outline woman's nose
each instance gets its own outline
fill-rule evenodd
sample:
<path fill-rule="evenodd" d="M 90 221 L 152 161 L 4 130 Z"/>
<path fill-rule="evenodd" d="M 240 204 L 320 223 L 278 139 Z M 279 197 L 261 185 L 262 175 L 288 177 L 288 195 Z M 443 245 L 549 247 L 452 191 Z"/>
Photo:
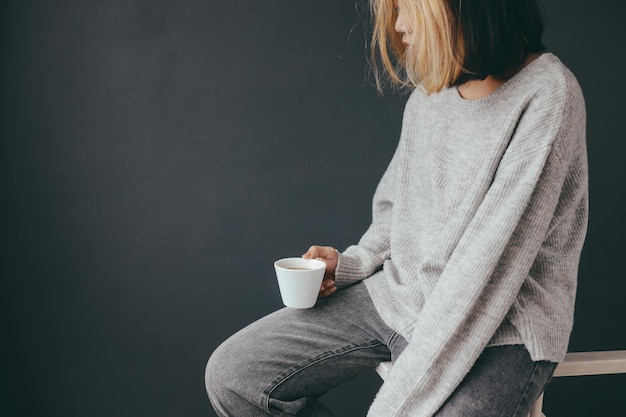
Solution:
<path fill-rule="evenodd" d="M 394 28 L 396 32 L 401 33 L 406 33 L 408 32 L 404 19 L 404 17 L 399 11 L 398 14 L 395 24 Z"/>

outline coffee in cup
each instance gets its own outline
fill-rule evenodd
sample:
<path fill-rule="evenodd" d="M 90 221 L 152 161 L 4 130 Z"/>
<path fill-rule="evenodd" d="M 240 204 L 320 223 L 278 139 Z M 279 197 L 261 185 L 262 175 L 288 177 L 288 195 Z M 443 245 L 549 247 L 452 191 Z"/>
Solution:
<path fill-rule="evenodd" d="M 326 268 L 326 264 L 322 261 L 315 259 L 307 259 L 294 257 L 277 260 L 274 264 L 280 292 L 283 303 L 285 306 L 299 309 L 310 308 L 314 306 L 318 297 Z"/>

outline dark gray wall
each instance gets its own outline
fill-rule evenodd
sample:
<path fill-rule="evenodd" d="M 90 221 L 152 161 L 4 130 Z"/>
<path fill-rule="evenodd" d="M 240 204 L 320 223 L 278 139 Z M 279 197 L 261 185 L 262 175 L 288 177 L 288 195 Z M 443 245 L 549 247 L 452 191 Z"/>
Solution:
<path fill-rule="evenodd" d="M 213 416 L 204 392 L 203 373 L 208 354 L 226 337 L 251 321 L 281 306 L 271 264 L 277 257 L 300 255 L 313 242 L 342 248 L 357 240 L 370 221 L 370 196 L 396 145 L 405 96 L 378 97 L 366 81 L 364 5 L 342 0 L 263 0 L 234 2 L 206 0 L 6 0 L 1 7 L 1 98 L 2 294 L 7 337 L 3 343 L 3 407 L 13 416 Z M 587 99 L 592 218 L 581 267 L 579 298 L 571 350 L 625 349 L 626 285 L 622 264 L 626 223 L 623 212 L 626 143 L 624 139 L 624 8 L 619 0 L 578 1 L 544 0 L 549 20 L 545 41 L 578 76 Z M 557 380 L 549 388 L 545 408 L 548 416 L 612 415 L 626 386 L 625 375 Z M 372 372 L 326 396 L 327 402 L 342 416 L 362 416 L 380 382 Z"/>

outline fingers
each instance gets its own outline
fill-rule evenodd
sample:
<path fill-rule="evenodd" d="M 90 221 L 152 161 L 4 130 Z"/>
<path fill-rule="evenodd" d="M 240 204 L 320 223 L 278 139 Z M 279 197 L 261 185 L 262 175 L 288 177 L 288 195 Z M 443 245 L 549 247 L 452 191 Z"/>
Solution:
<path fill-rule="evenodd" d="M 330 279 L 325 279 L 322 283 L 318 297 L 319 298 L 324 298 L 329 296 L 336 292 L 337 289 L 335 285 L 334 280 Z"/>
<path fill-rule="evenodd" d="M 325 273 L 325 279 L 334 279 L 335 272 L 338 262 L 338 253 L 336 249 L 332 247 L 328 246 L 322 246 L 312 245 L 309 249 L 302 257 L 305 259 L 317 259 L 321 260 L 325 262 L 327 266 Z"/>
<path fill-rule="evenodd" d="M 312 245 L 308 250 L 303 256 L 304 258 L 311 259 L 321 258 L 324 259 L 331 259 L 336 256 L 336 252 L 334 248 L 327 246 L 323 247 L 323 246 Z"/>
<path fill-rule="evenodd" d="M 337 250 L 331 246 L 322 246 L 313 245 L 309 249 L 302 257 L 306 259 L 316 259 L 318 258 L 327 261 L 335 262 L 338 256 L 337 254 Z"/>

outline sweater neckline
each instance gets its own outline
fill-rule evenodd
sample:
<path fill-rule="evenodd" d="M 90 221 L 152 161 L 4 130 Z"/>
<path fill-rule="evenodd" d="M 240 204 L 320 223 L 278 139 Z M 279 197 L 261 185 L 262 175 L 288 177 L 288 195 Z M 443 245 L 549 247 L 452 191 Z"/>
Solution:
<path fill-rule="evenodd" d="M 507 94 L 525 75 L 535 67 L 549 58 L 552 54 L 548 52 L 544 52 L 539 56 L 525 66 L 498 88 L 486 96 L 478 99 L 467 99 L 463 98 L 458 90 L 458 86 L 453 86 L 450 90 L 453 99 L 456 104 L 468 110 L 479 110 L 489 106 L 498 101 L 502 96 Z"/>

